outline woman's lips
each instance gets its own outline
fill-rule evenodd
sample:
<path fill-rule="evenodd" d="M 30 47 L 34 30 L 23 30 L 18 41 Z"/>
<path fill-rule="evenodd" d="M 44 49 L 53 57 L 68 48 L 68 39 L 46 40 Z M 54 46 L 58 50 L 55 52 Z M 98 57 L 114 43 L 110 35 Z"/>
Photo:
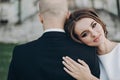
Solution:
<path fill-rule="evenodd" d="M 101 35 L 100 35 L 93 40 L 94 42 L 98 42 L 100 38 Z"/>

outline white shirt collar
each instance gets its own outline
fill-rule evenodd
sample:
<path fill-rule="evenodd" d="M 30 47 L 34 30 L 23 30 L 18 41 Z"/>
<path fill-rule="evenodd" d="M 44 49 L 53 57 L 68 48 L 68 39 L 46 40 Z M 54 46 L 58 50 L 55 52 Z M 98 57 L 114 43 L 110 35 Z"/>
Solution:
<path fill-rule="evenodd" d="M 66 32 L 62 29 L 56 28 L 52 28 L 50 29 L 46 29 L 44 32 L 44 33 L 47 32 L 55 31 L 60 32 Z"/>

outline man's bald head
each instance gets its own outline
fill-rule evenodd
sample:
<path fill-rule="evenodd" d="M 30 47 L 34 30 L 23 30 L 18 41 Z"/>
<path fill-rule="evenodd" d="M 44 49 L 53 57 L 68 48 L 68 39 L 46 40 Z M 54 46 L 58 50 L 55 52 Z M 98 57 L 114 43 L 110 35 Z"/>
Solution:
<path fill-rule="evenodd" d="M 65 14 L 68 10 L 67 0 L 40 0 L 39 4 L 40 14 L 42 14 L 50 16 L 55 16 L 60 15 L 58 16 Z"/>

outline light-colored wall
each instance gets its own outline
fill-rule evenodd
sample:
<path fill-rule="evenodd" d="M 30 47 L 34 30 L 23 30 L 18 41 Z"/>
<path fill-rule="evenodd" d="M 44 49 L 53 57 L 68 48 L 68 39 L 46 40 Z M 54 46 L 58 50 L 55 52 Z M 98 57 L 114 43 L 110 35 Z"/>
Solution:
<path fill-rule="evenodd" d="M 22 6 L 21 8 L 22 10 L 22 20 L 23 20 L 31 15 L 33 15 L 37 10 L 38 12 L 38 8 L 36 3 L 35 5 L 34 2 L 37 0 L 21 0 L 22 4 L 21 2 Z"/>
<path fill-rule="evenodd" d="M 84 7 L 94 7 L 96 9 L 104 9 L 110 11 L 112 13 L 116 14 L 117 16 L 117 11 L 116 0 L 73 0 L 73 3 L 75 1 L 77 7 L 81 8 Z M 91 4 L 93 3 L 94 5 Z M 92 1 L 93 1 L 94 2 L 92 2 Z"/>
<path fill-rule="evenodd" d="M 13 24 L 17 22 L 18 21 L 18 17 L 17 13 L 18 15 L 17 6 L 18 2 L 16 1 L 15 1 L 11 3 L 0 3 L 0 20 L 6 20 L 7 19 L 9 23 L 13 23 Z"/>

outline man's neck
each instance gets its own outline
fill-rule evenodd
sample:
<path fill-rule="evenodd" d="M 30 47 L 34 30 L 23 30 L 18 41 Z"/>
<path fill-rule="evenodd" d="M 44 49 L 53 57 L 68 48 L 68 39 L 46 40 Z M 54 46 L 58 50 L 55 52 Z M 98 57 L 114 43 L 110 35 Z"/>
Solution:
<path fill-rule="evenodd" d="M 58 20 L 60 19 L 56 20 L 51 20 L 47 19 L 49 20 L 45 20 L 44 19 L 43 24 L 45 31 L 46 29 L 57 28 L 64 29 L 64 21 Z"/>

